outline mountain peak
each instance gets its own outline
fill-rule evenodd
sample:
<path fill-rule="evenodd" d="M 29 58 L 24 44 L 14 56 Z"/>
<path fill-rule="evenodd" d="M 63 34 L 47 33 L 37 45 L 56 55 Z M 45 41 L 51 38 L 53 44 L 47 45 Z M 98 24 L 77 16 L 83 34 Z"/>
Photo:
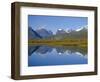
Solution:
<path fill-rule="evenodd" d="M 38 39 L 42 38 L 39 34 L 30 27 L 28 27 L 28 38 L 31 39 Z"/>
<path fill-rule="evenodd" d="M 63 34 L 67 32 L 63 29 L 58 29 L 56 33 L 57 34 Z"/>
<path fill-rule="evenodd" d="M 87 26 L 83 26 L 85 27 L 81 27 L 75 30 L 75 31 L 79 32 L 78 31 L 84 30 L 82 29 L 87 29 Z"/>
<path fill-rule="evenodd" d="M 64 29 L 58 29 L 60 31 Z"/>
<path fill-rule="evenodd" d="M 36 32 L 41 35 L 41 36 L 45 38 L 45 37 L 49 37 L 49 36 L 53 35 L 52 31 L 49 31 L 44 28 L 40 28 L 42 29 L 37 29 Z"/>

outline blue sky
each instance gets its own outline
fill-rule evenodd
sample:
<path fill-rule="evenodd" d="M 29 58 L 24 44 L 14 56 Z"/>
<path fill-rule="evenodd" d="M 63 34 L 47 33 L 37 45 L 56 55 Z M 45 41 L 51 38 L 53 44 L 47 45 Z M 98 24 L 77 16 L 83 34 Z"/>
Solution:
<path fill-rule="evenodd" d="M 77 17 L 63 16 L 47 16 L 43 15 L 45 16 L 41 15 L 29 15 L 28 18 L 28 26 L 32 27 L 34 30 L 42 28 L 44 28 L 48 30 L 51 30 L 54 34 L 57 30 L 58 29 L 65 29 L 63 30 L 73 29 L 71 30 L 77 29 L 84 26 L 88 25 L 88 18 L 86 17 Z"/>

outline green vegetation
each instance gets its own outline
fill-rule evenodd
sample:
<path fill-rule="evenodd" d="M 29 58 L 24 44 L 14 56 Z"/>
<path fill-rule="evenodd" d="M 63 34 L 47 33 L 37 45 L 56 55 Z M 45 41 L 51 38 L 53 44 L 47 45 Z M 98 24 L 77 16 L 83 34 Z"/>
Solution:
<path fill-rule="evenodd" d="M 31 39 L 28 40 L 28 44 L 31 45 L 41 45 L 56 46 L 56 47 L 59 46 L 74 47 L 75 47 L 83 49 L 86 49 L 87 50 L 88 41 L 87 40 L 88 36 L 87 35 L 87 29 L 84 29 L 78 32 L 74 31 L 73 31 L 69 33 L 58 34 L 47 37 L 36 39 L 35 38 Z"/>
<path fill-rule="evenodd" d="M 29 40 L 28 43 L 30 45 L 43 45 L 56 46 L 75 46 L 82 47 L 86 48 L 87 46 L 87 40 L 85 39 L 77 39 L 79 40 L 75 39 L 68 39 L 66 40 Z"/>

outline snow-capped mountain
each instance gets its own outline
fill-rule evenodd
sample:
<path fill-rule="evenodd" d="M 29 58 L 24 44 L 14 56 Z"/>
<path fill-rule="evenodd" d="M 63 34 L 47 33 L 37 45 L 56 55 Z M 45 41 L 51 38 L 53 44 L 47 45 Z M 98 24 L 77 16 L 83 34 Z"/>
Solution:
<path fill-rule="evenodd" d="M 63 29 L 58 29 L 56 33 L 57 34 L 65 34 L 67 32 Z"/>
<path fill-rule="evenodd" d="M 82 30 L 87 30 L 87 26 L 86 26 L 79 28 L 74 31 L 77 31 L 78 32 Z"/>
<path fill-rule="evenodd" d="M 57 39 L 58 40 L 70 38 L 87 38 L 87 28 L 88 30 L 87 26 L 83 26 L 85 27 L 81 27 L 79 28 L 74 30 L 72 29 L 60 29 L 62 28 L 57 29 L 56 33 L 53 34 L 53 31 L 45 29 L 46 28 L 40 28 L 36 30 L 33 30 L 30 26 L 28 29 L 28 38 L 31 39 L 44 39 L 42 38 L 49 39 Z"/>

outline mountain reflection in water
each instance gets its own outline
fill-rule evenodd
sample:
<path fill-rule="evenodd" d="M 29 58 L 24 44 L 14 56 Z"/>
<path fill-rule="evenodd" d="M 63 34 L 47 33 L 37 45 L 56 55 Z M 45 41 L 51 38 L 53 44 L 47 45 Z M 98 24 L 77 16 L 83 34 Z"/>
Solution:
<path fill-rule="evenodd" d="M 87 49 L 84 49 L 78 48 L 74 46 L 69 46 L 71 47 L 67 46 L 55 46 L 55 47 L 43 45 L 36 45 L 32 46 L 28 46 L 28 66 L 44 66 L 59 65 L 66 65 L 81 64 L 87 64 L 88 62 L 87 53 Z"/>

